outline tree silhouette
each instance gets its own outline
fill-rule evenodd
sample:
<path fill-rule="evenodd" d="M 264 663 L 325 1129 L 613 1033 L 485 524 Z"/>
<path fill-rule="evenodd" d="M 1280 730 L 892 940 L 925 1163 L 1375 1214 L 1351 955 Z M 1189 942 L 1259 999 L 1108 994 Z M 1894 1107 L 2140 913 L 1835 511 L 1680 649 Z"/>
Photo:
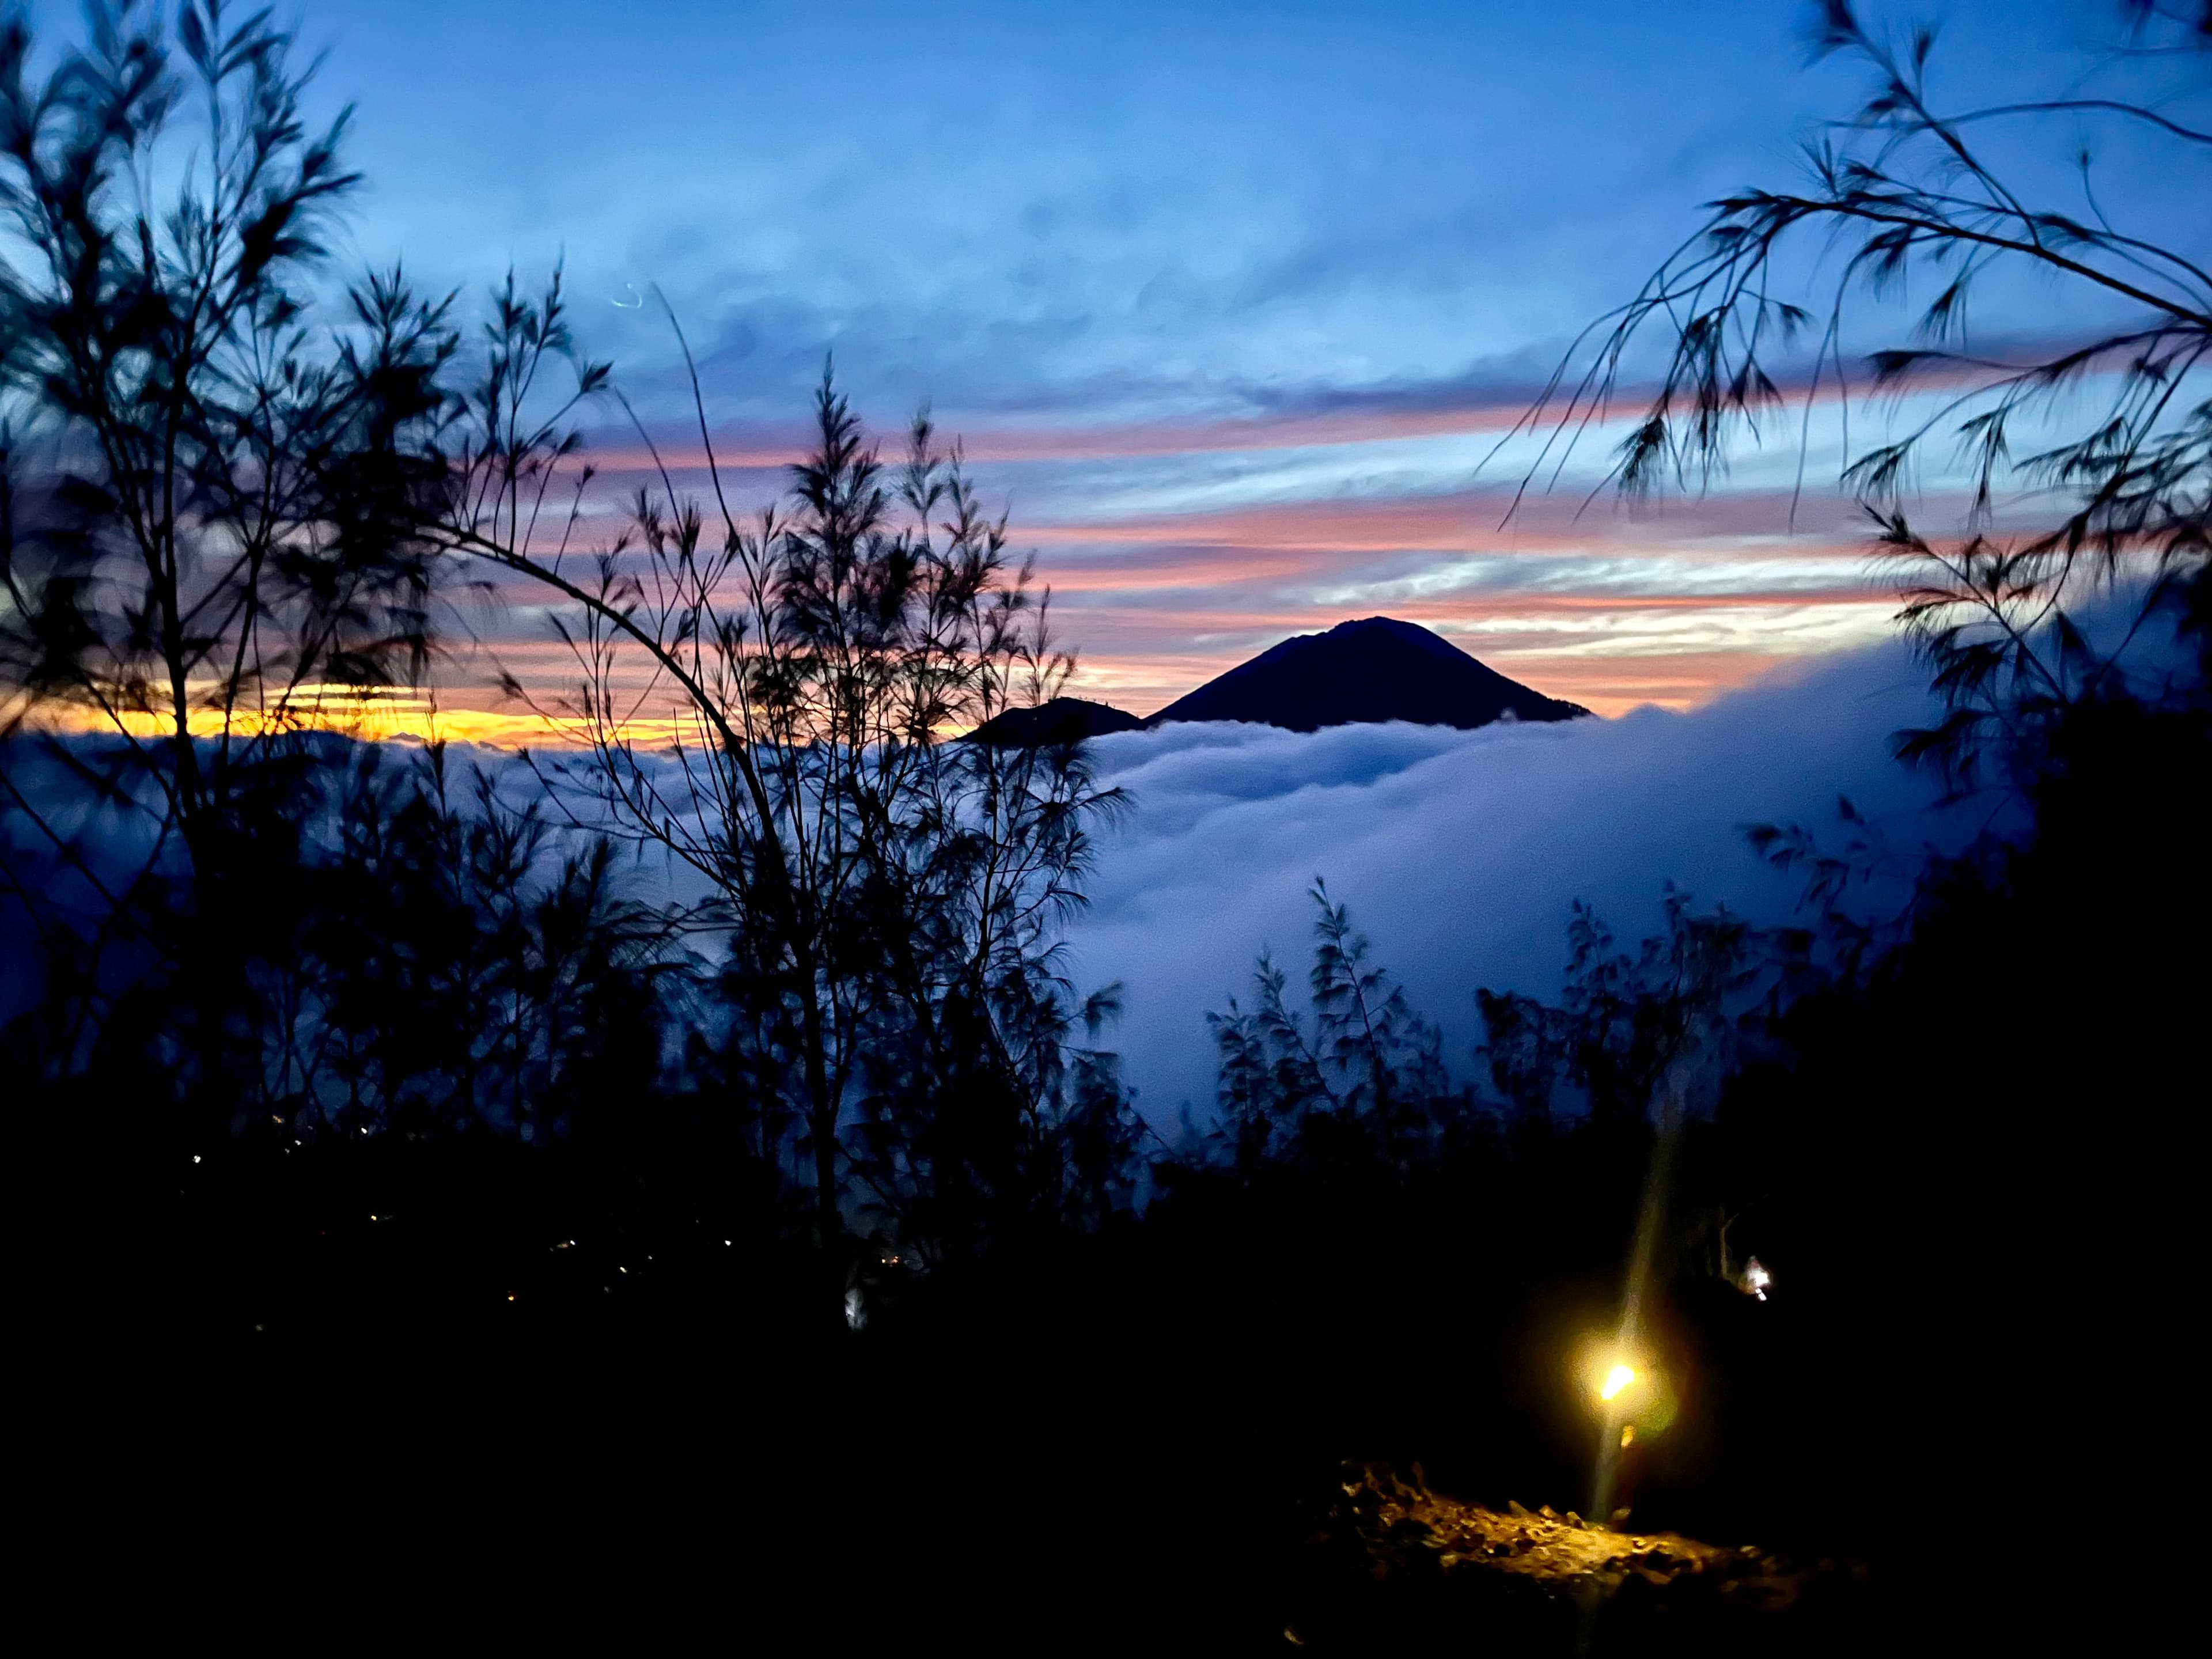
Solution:
<path fill-rule="evenodd" d="M 262 11 L 242 17 L 212 0 L 179 6 L 173 40 L 152 9 L 100 3 L 89 9 L 88 38 L 38 75 L 28 23 L 13 12 L 0 26 L 0 205 L 10 237 L 0 272 L 0 805 L 29 845 L 32 864 L 10 870 L 16 898 L 45 933 L 52 981 L 45 1053 L 52 1066 L 73 1065 L 112 1009 L 112 949 L 147 952 L 172 975 L 181 1052 L 161 1090 L 188 1093 L 257 1059 L 234 1048 L 234 1023 L 221 1003 L 245 976 L 245 919 L 264 860 L 284 861 L 314 763 L 297 733 L 420 672 L 431 649 L 435 547 L 416 533 L 442 478 L 441 375 L 453 345 L 441 307 L 414 300 L 397 272 L 362 281 L 335 325 L 310 300 L 330 217 L 357 182 L 339 159 L 343 118 L 318 135 L 305 127 L 289 38 Z M 40 776 L 71 775 L 75 788 L 35 799 L 21 781 L 36 750 Z M 56 719 L 106 739 L 70 745 L 37 738 Z M 118 842 L 136 848 L 135 864 L 108 856 Z M 136 820 L 120 837 L 105 814 Z"/>
<path fill-rule="evenodd" d="M 1333 901 L 1318 878 L 1309 895 L 1316 908 L 1310 1023 L 1285 1005 L 1285 975 L 1263 951 L 1255 970 L 1252 1008 L 1248 1013 L 1232 998 L 1226 1012 L 1206 1016 L 1221 1059 L 1217 1100 L 1220 1117 L 1211 1138 L 1237 1168 L 1249 1172 L 1272 1158 L 1295 1158 L 1330 1126 L 1354 1128 L 1394 1159 L 1419 1152 L 1433 1134 L 1432 1114 L 1450 1094 L 1437 1030 L 1410 1007 L 1402 988 L 1371 962 L 1371 942 L 1352 927 L 1347 906 Z"/>
<path fill-rule="evenodd" d="M 312 734 L 420 676 L 438 645 L 439 595 L 477 557 L 551 589 L 580 672 L 574 697 L 555 711 L 593 757 L 544 781 L 598 798 L 607 829 L 657 846 L 707 880 L 712 902 L 676 920 L 726 939 L 714 1000 L 693 1036 L 769 1161 L 795 1149 L 811 1169 L 817 1234 L 834 1244 L 848 1189 L 927 1249 L 971 1247 L 1010 1215 L 1095 1218 L 1127 1202 L 1135 1123 L 1096 1035 L 1115 998 L 1078 999 L 1058 970 L 1058 932 L 1081 900 L 1092 826 L 1121 809 L 1076 744 L 1000 748 L 948 740 L 1012 706 L 1048 700 L 1073 669 L 1047 627 L 1048 600 L 925 420 L 902 466 L 886 467 L 825 377 L 814 454 L 794 470 L 790 504 L 741 525 L 714 469 L 712 519 L 672 489 L 638 500 L 629 535 L 589 557 L 571 549 L 590 475 L 574 422 L 612 380 L 575 352 L 557 270 L 542 295 L 498 289 L 465 385 L 448 306 L 416 301 L 397 272 L 362 282 L 336 320 L 313 302 L 330 221 L 357 182 L 338 158 L 344 123 L 307 132 L 287 33 L 211 0 L 187 0 L 169 34 L 155 11 L 107 4 L 42 77 L 22 19 L 0 34 L 0 191 L 17 243 L 0 275 L 8 465 L 0 475 L 0 714 L 9 823 L 31 848 L 5 866 L 14 902 L 43 939 L 37 1063 L 56 1081 L 107 1052 L 137 1052 L 157 1094 L 198 1100 L 198 1129 L 422 1134 L 478 1125 L 535 1137 L 570 1121 L 619 1006 L 649 1038 L 676 957 L 662 927 L 619 893 L 611 847 L 450 780 L 441 747 L 422 769 L 337 753 Z M 105 726 L 106 742 L 33 734 L 56 725 Z M 634 1042 L 627 1076 L 653 1073 Z"/>
<path fill-rule="evenodd" d="M 1631 952 L 1617 949 L 1613 934 L 1587 904 L 1577 901 L 1568 930 L 1570 951 L 1564 994 L 1556 1006 L 1519 994 L 1479 989 L 1475 994 L 1487 1035 L 1485 1058 L 1499 1097 L 1519 1109 L 1550 1112 L 1561 1091 L 1576 1097 L 1598 1126 L 1641 1124 L 1660 1109 L 1662 1095 L 1698 1096 L 1709 1107 L 1712 1089 L 1734 1066 L 1733 1030 L 1771 963 L 1771 939 L 1721 907 L 1703 914 L 1692 908 L 1689 895 L 1669 884 L 1664 899 L 1666 928 Z M 1673 1102 L 1675 1109 L 1701 1103 L 1685 1097 Z"/>
<path fill-rule="evenodd" d="M 887 468 L 825 372 L 810 454 L 793 467 L 789 502 L 742 522 L 728 504 L 702 402 L 694 398 L 711 479 L 708 502 L 684 499 L 669 479 L 634 502 L 629 531 L 572 575 L 569 550 L 590 473 L 578 465 L 569 411 L 607 385 L 602 366 L 580 362 L 559 394 L 541 392 L 542 376 L 569 343 L 556 283 L 535 304 L 501 295 L 481 387 L 471 395 L 441 535 L 446 544 L 553 588 L 573 604 L 559 626 L 579 671 L 572 696 L 548 708 L 593 757 L 591 768 L 562 768 L 559 784 L 597 795 L 612 821 L 702 878 L 714 897 L 691 921 L 726 936 L 725 1065 L 753 1096 L 772 1141 L 790 1134 L 808 1167 L 824 1246 L 841 1236 L 848 1148 L 871 1204 L 925 1254 L 1007 1203 L 1022 1209 L 1059 1190 L 1060 1132 L 1103 1102 L 1103 1052 L 1067 1048 L 1080 1013 L 1056 970 L 1058 928 L 1080 903 L 1093 824 L 1121 809 L 1120 793 L 1097 785 L 1080 744 L 996 746 L 948 741 L 1011 707 L 1048 701 L 1074 667 L 1054 647 L 1030 566 L 1009 562 L 1006 522 L 986 514 L 959 461 L 918 418 L 902 467 Z M 538 550 L 550 491 L 562 475 L 574 480 L 555 548 Z"/>
<path fill-rule="evenodd" d="M 1814 343 L 1801 398 L 1807 422 L 1820 398 L 1927 396 L 1934 404 L 1883 441 L 1847 455 L 1842 478 L 1868 511 L 1904 603 L 1899 620 L 1928 660 L 1948 711 L 1936 726 L 1900 735 L 1899 752 L 1971 785 L 1986 757 L 2026 740 L 2057 710 L 2127 684 L 2135 640 L 2212 550 L 2212 400 L 2205 383 L 2212 341 L 2212 277 L 2179 242 L 2120 228 L 2100 205 L 2094 149 L 2078 150 L 2078 199 L 2049 202 L 2009 180 L 1976 143 L 1990 125 L 2033 130 L 2059 118 L 2160 146 L 2157 164 L 2212 188 L 2212 132 L 2141 100 L 2067 94 L 2001 106 L 1946 108 L 1929 87 L 1937 34 L 1924 27 L 1894 42 L 1864 24 L 1847 0 L 1824 0 L 1811 40 L 1816 52 L 1863 64 L 1875 83 L 1864 103 L 1807 147 L 1798 189 L 1748 188 L 1711 204 L 1708 218 L 1628 301 L 1584 331 L 1516 430 L 1549 434 L 1522 488 L 1617 405 L 1633 345 L 1656 331 L 1668 353 L 1658 387 L 1614 457 L 1608 479 L 1631 497 L 1711 481 L 1741 435 L 1754 436 L 1787 405 L 1778 359 L 1809 337 Z M 1994 355 L 1972 343 L 1976 292 L 2003 276 L 2031 273 L 2123 321 Z M 2135 44 L 2169 50 L 2177 94 L 2201 96 L 2211 63 L 2203 16 L 2147 3 L 2129 7 Z M 1844 355 L 1847 301 L 1899 304 L 1916 276 L 1938 288 L 1912 319 L 1912 342 L 1873 352 L 1859 380 Z M 1934 535 L 1912 522 L 1909 504 L 1932 447 L 1948 441 L 1967 465 L 1968 509 L 1958 534 Z M 2139 583 L 2134 628 L 2100 638 L 2082 623 L 2081 606 L 2114 585 Z M 2029 496 L 2035 528 L 2007 532 L 1993 520 L 2008 496 L 2040 491 L 2062 498 L 2059 512 Z M 1790 259 L 1801 243 L 1833 281 L 1818 291 Z"/>
<path fill-rule="evenodd" d="M 441 474 L 439 376 L 453 344 L 440 307 L 414 301 L 398 276 L 369 278 L 352 293 L 347 326 L 319 325 L 301 287 L 320 262 L 325 222 L 357 181 L 337 158 L 344 122 L 310 136 L 298 112 L 305 80 L 286 64 L 290 41 L 259 12 L 235 22 L 219 3 L 183 5 L 173 49 L 146 9 L 94 5 L 89 46 L 67 52 L 41 82 L 30 75 L 31 35 L 21 18 L 0 28 L 0 202 L 16 240 L 0 281 L 11 432 L 0 568 L 10 602 L 0 634 L 13 732 L 35 702 L 70 703 L 153 761 L 147 742 L 165 746 L 157 776 L 178 832 L 195 852 L 222 821 L 232 768 L 250 766 L 258 745 L 319 713 L 327 699 L 419 672 L 429 647 L 430 544 L 414 534 L 423 492 Z M 145 181 L 175 178 L 163 199 Z"/>

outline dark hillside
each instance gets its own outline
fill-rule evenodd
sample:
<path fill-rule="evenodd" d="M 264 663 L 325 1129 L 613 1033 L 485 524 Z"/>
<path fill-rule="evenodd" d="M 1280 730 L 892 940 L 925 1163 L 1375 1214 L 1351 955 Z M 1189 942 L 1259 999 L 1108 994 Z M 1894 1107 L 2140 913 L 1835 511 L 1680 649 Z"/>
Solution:
<path fill-rule="evenodd" d="M 1109 706 L 1080 698 L 1062 696 L 1028 708 L 1010 708 L 967 734 L 970 740 L 999 746 L 1025 747 L 1068 743 L 1139 727 L 1146 723 L 1141 718 Z"/>

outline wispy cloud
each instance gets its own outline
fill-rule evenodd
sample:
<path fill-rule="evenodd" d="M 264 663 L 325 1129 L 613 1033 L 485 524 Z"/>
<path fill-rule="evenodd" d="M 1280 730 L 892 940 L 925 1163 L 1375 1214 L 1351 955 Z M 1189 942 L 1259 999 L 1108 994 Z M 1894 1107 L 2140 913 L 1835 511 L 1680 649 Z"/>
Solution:
<path fill-rule="evenodd" d="M 1118 471 L 1088 495 L 1066 475 L 1032 480 L 1046 501 L 1013 529 L 1054 590 L 1063 637 L 1084 655 L 1078 688 L 1146 713 L 1279 640 L 1358 615 L 1394 614 L 1439 629 L 1509 675 L 1609 714 L 1648 700 L 1686 708 L 1743 683 L 1779 662 L 1880 637 L 1893 605 L 1870 569 L 1855 508 L 1828 494 L 1802 500 L 1780 489 L 1724 490 L 1638 515 L 1554 494 L 1515 502 L 1504 486 L 1409 495 L 1386 483 L 1364 494 L 1312 494 L 1340 475 L 1310 466 L 1311 449 L 1283 452 L 1286 464 L 1194 491 L 1180 452 L 1150 467 Z M 472 622 L 491 653 L 531 684 L 565 669 L 537 595 L 504 578 Z M 734 445 L 716 451 L 733 502 L 764 502 L 784 484 L 778 451 Z M 658 467 L 641 451 L 598 453 L 608 494 L 658 482 Z M 671 440 L 660 454 L 680 489 L 704 488 L 699 456 Z M 1003 465 L 988 476 L 1010 492 L 1023 488 L 1024 467 Z M 582 544 L 605 544 L 618 526 L 611 516 L 586 527 Z M 1228 495 L 1227 506 L 1162 506 L 1194 496 Z M 1357 452 L 1364 441 L 1348 440 L 1330 453 Z"/>

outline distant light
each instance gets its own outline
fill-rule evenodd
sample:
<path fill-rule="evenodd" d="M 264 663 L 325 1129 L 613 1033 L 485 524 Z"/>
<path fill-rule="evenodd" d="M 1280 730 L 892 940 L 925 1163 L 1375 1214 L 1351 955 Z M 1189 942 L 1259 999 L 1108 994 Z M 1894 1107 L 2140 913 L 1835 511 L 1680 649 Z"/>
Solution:
<path fill-rule="evenodd" d="M 191 1161 L 196 1165 L 201 1163 L 202 1159 L 200 1155 L 193 1155 Z"/>
<path fill-rule="evenodd" d="M 1612 1401 L 1636 1382 L 1638 1375 L 1632 1368 L 1624 1364 L 1616 1364 L 1607 1371 L 1599 1389 L 1600 1397 L 1602 1401 Z"/>
<path fill-rule="evenodd" d="M 1626 1424 L 1622 1426 L 1620 1445 L 1622 1449 L 1626 1449 L 1633 1444 L 1636 1436 L 1636 1431 L 1634 1424 Z"/>
<path fill-rule="evenodd" d="M 1743 1274 L 1742 1287 L 1761 1302 L 1767 1300 L 1767 1290 L 1773 1282 L 1771 1273 L 1754 1255 L 1747 1259 Z"/>

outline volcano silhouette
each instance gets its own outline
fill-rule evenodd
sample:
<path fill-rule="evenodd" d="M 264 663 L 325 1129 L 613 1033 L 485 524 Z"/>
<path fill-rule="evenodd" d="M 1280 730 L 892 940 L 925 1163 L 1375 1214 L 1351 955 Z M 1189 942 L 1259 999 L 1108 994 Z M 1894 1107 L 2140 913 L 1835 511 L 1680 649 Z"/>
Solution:
<path fill-rule="evenodd" d="M 1473 729 L 1509 716 L 1522 721 L 1554 721 L 1585 716 L 1590 712 L 1577 704 L 1547 696 L 1492 670 L 1437 634 L 1413 623 L 1381 617 L 1343 623 L 1324 633 L 1293 637 L 1200 687 L 1154 715 L 1147 725 L 1181 721 L 1248 721 L 1303 732 L 1348 724 L 1397 721 Z"/>
<path fill-rule="evenodd" d="M 1528 721 L 1556 721 L 1589 715 L 1580 705 L 1549 697 L 1498 673 L 1426 628 L 1391 618 L 1375 617 L 1340 623 L 1325 633 L 1293 637 L 1211 681 L 1145 720 L 1107 705 L 1067 696 L 1006 712 L 969 734 L 976 742 L 1022 746 L 1074 742 L 1120 731 L 1177 721 L 1243 721 L 1306 732 L 1340 725 L 1395 721 L 1471 729 L 1508 717 Z"/>

